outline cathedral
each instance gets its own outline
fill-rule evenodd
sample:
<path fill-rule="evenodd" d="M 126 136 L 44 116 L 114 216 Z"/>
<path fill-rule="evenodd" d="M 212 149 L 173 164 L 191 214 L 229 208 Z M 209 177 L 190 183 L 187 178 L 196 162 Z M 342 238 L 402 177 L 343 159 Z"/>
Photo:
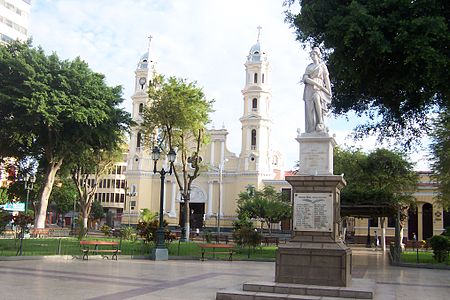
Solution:
<path fill-rule="evenodd" d="M 229 151 L 227 147 L 227 138 L 228 132 L 225 128 L 219 129 L 209 129 L 210 143 L 203 147 L 201 157 L 207 169 L 193 183 L 190 202 L 191 218 L 191 228 L 214 227 L 219 218 L 224 226 L 231 226 L 236 216 L 238 194 L 250 187 L 261 189 L 264 185 L 271 185 L 280 190 L 289 186 L 284 180 L 284 159 L 282 153 L 272 148 L 272 140 L 271 131 L 272 127 L 271 112 L 272 96 L 270 82 L 270 65 L 267 53 L 262 48 L 258 37 L 256 43 L 251 47 L 245 62 L 245 80 L 242 92 L 242 102 L 237 99 L 235 105 L 242 105 L 242 115 L 239 119 L 242 129 L 241 150 L 238 155 Z M 143 120 L 142 115 L 144 109 L 152 100 L 148 98 L 147 89 L 157 72 L 150 48 L 139 60 L 135 73 L 135 91 L 132 97 L 132 118 L 138 125 L 132 129 L 127 158 L 125 176 L 127 182 L 126 201 L 123 202 L 122 223 L 127 220 L 131 224 L 137 224 L 140 210 L 147 208 L 154 212 L 159 211 L 161 176 L 153 173 L 153 162 L 151 158 L 151 149 L 142 143 L 143 137 L 139 127 Z M 165 219 L 171 226 L 178 226 L 180 222 L 180 209 L 182 202 L 174 175 L 165 177 L 163 198 Z"/>

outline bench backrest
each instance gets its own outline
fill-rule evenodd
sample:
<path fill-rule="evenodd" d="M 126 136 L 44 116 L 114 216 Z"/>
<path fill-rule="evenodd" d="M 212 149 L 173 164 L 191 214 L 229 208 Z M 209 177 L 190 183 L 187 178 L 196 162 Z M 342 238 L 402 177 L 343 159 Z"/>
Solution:
<path fill-rule="evenodd" d="M 80 245 L 118 245 L 118 242 L 106 241 L 80 241 Z"/>

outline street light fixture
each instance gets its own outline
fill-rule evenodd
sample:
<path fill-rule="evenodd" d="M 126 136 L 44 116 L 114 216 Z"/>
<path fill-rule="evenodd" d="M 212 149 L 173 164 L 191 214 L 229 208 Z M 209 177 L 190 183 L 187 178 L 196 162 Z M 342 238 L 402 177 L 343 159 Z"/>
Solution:
<path fill-rule="evenodd" d="M 25 186 L 27 193 L 25 205 L 25 212 L 26 214 L 28 209 L 29 195 L 30 192 L 33 188 L 34 184 L 36 180 L 36 177 L 33 175 L 26 174 L 24 178 Z"/>
<path fill-rule="evenodd" d="M 171 148 L 167 156 L 169 163 L 169 171 L 166 171 L 163 166 L 160 171 L 156 171 L 157 162 L 160 158 L 161 154 L 161 150 L 155 146 L 152 151 L 152 158 L 154 162 L 153 174 L 159 173 L 161 178 L 160 202 L 159 219 L 159 227 L 156 234 L 157 240 L 156 246 L 153 251 L 152 256 L 153 260 L 168 260 L 168 251 L 165 245 L 164 230 L 163 226 L 164 216 L 163 212 L 164 200 L 164 183 L 166 174 L 171 175 L 173 170 L 173 164 L 176 158 L 176 152 Z"/>

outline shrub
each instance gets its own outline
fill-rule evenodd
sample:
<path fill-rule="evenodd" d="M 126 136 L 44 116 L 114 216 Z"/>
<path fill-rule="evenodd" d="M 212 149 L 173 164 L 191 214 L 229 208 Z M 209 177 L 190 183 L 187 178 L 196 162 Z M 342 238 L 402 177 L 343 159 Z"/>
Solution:
<path fill-rule="evenodd" d="M 203 233 L 204 238 L 207 243 L 211 243 L 212 241 L 212 234 L 209 230 L 205 230 Z"/>
<path fill-rule="evenodd" d="M 248 257 L 250 257 L 250 248 L 255 248 L 261 244 L 262 236 L 254 227 L 252 222 L 245 213 L 240 215 L 238 220 L 233 223 L 233 238 L 237 245 L 241 247 L 248 247 Z"/>
<path fill-rule="evenodd" d="M 5 211 L 0 209 L 0 235 L 5 230 L 7 225 L 8 225 L 11 220 L 11 216 L 9 212 Z"/>
<path fill-rule="evenodd" d="M 136 238 L 135 232 L 136 232 L 134 228 L 130 226 L 129 226 L 121 228 L 120 234 L 121 232 L 121 237 L 126 240 L 135 240 Z"/>
<path fill-rule="evenodd" d="M 438 236 L 434 236 L 430 239 L 430 243 L 433 250 L 434 255 L 434 259 L 439 262 L 441 262 L 445 261 L 448 257 L 448 251 L 450 251 L 450 239 L 445 236 L 440 235 Z"/>
<path fill-rule="evenodd" d="M 159 227 L 159 222 L 158 220 L 154 220 L 149 222 L 140 221 L 137 225 L 137 232 L 147 243 L 152 241 L 156 241 L 156 234 L 157 230 Z M 163 223 L 165 239 L 167 241 L 171 241 L 171 231 L 167 228 L 168 224 L 164 219 Z"/>
<path fill-rule="evenodd" d="M 443 235 L 449 237 L 450 237 L 450 227 L 446 227 L 444 231 L 441 235 Z"/>
<path fill-rule="evenodd" d="M 103 234 L 104 232 L 104 235 L 109 237 L 111 234 L 111 226 L 110 228 L 107 224 L 103 224 L 100 228 L 100 230 Z"/>

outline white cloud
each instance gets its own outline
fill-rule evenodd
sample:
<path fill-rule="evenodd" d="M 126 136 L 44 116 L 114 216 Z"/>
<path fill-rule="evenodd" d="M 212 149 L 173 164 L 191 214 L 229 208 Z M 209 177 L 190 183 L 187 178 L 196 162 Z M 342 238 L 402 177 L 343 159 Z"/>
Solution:
<path fill-rule="evenodd" d="M 273 131 L 272 137 L 286 156 L 286 167 L 292 167 L 298 158 L 298 144 L 295 140 L 297 127 L 304 128 L 303 103 L 301 97 L 303 88 L 298 82 L 309 60 L 307 53 L 295 39 L 292 28 L 284 22 L 282 1 L 266 0 L 151 0 L 123 0 L 119 1 L 99 0 L 37 0 L 32 2 L 30 30 L 36 45 L 42 45 L 47 52 L 54 51 L 63 58 L 71 59 L 78 56 L 88 62 L 91 68 L 105 75 L 109 84 L 124 86 L 125 107 L 130 110 L 136 64 L 141 56 L 147 50 L 149 34 L 153 36 L 151 48 L 153 58 L 158 62 L 157 68 L 160 73 L 196 80 L 208 97 L 216 100 L 212 123 L 220 129 L 223 123 L 229 131 L 228 149 L 240 154 L 241 126 L 239 119 L 244 111 L 241 90 L 244 85 L 245 73 L 244 64 L 250 47 L 256 42 L 258 25 L 262 26 L 260 44 L 268 54 L 271 66 Z M 348 122 L 343 126 L 338 121 L 336 129 L 330 126 L 330 132 L 341 135 L 341 130 L 348 131 L 355 125 Z"/>

